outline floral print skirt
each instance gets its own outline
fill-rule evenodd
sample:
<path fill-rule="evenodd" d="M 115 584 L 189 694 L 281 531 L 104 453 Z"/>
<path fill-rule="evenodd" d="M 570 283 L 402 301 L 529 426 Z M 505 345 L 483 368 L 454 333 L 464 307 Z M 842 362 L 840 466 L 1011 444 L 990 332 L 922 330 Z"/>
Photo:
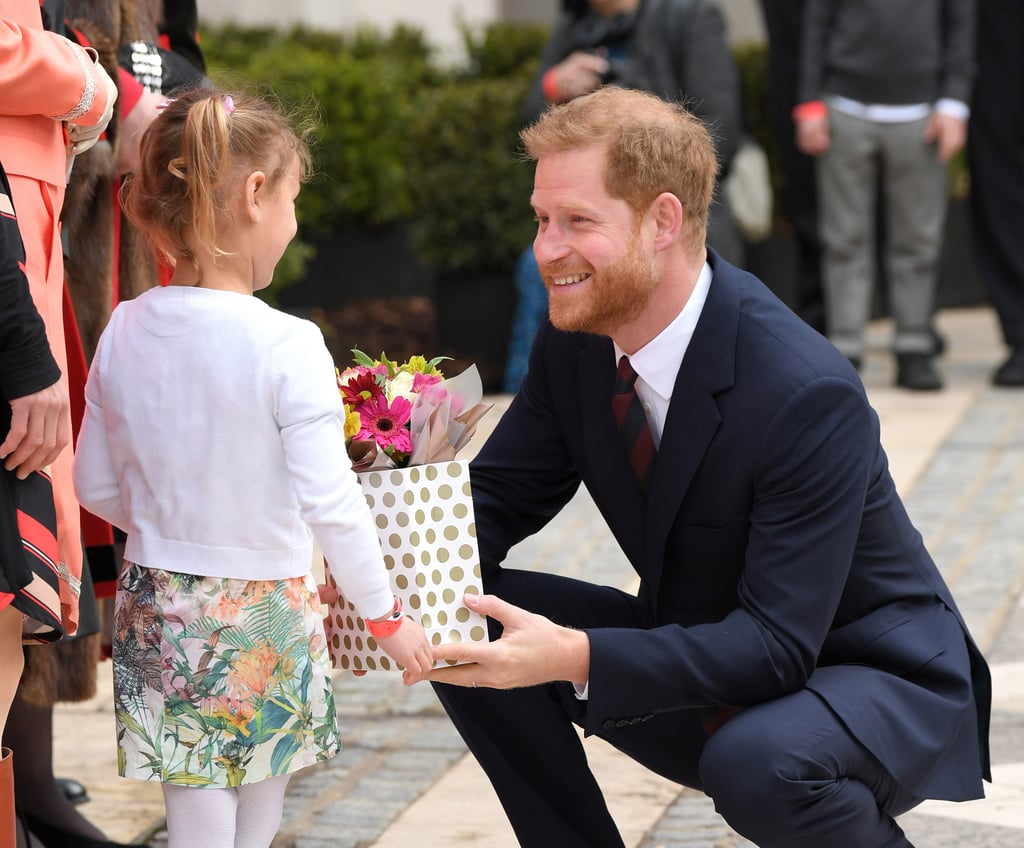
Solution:
<path fill-rule="evenodd" d="M 313 576 L 267 581 L 212 578 L 148 568 L 126 561 L 117 585 L 113 635 L 114 687 L 119 773 L 125 777 L 200 787 L 233 787 L 288 773 L 334 756 L 341 748 L 321 606 Z"/>

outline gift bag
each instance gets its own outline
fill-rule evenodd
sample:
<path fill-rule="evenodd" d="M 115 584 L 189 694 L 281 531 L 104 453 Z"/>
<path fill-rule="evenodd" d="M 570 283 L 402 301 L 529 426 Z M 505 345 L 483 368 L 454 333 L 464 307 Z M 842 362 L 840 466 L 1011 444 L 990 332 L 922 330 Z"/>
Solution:
<path fill-rule="evenodd" d="M 401 468 L 364 471 L 358 475 L 375 523 L 394 593 L 401 598 L 405 613 L 419 621 L 434 645 L 463 641 L 487 641 L 486 618 L 464 606 L 462 599 L 466 593 L 483 591 L 467 462 L 456 460 Z M 396 670 L 399 666 L 380 648 L 351 604 L 343 600 L 328 605 L 327 632 L 330 653 L 335 668 L 346 670 Z M 325 582 L 340 591 L 325 561 Z"/>

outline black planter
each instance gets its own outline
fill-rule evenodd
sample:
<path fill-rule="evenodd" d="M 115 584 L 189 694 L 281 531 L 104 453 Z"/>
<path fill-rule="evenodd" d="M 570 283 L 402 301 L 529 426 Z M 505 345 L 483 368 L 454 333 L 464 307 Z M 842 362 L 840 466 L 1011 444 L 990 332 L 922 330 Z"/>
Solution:
<path fill-rule="evenodd" d="M 474 362 L 479 370 L 485 391 L 496 392 L 501 390 L 515 302 L 513 271 L 462 273 L 439 275 L 435 283 L 435 300 L 437 311 L 437 355 L 451 356 L 453 361 L 441 365 L 446 374 L 456 374 Z"/>
<path fill-rule="evenodd" d="M 392 297 L 434 297 L 434 282 L 432 273 L 420 263 L 413 248 L 407 228 L 398 225 L 379 228 L 349 228 L 312 240 L 316 253 L 308 265 L 303 279 L 281 291 L 278 299 L 281 306 L 287 309 L 335 309 L 356 301 Z"/>

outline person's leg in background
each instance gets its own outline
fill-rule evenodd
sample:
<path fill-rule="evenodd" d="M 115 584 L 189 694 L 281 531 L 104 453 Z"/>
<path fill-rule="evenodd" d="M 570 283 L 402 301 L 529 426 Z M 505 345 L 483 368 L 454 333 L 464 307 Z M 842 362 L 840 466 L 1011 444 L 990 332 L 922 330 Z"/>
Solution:
<path fill-rule="evenodd" d="M 87 565 L 83 572 L 79 635 L 51 645 L 26 647 L 26 667 L 4 736 L 4 745 L 14 750 L 17 762 L 14 776 L 17 807 L 23 823 L 33 836 L 30 843 L 23 827 L 18 832 L 18 848 L 43 845 L 49 848 L 118 848 L 119 844 L 111 841 L 66 797 L 55 777 L 53 754 L 53 716 L 55 702 L 88 700 L 95 692 L 100 646 L 100 625 Z"/>
<path fill-rule="evenodd" d="M 548 305 L 547 292 L 536 262 L 531 245 L 522 252 L 516 265 L 515 274 L 516 303 L 503 383 L 503 392 L 515 394 L 526 372 L 529 355 L 537 329 L 547 313 Z"/>
<path fill-rule="evenodd" d="M 818 160 L 818 191 L 824 249 L 823 262 L 827 335 L 831 342 L 857 367 L 861 366 L 864 354 L 865 330 L 869 318 L 874 280 L 875 210 L 875 153 L 874 124 L 849 116 L 830 108 L 831 146 Z"/>
<path fill-rule="evenodd" d="M 23 668 L 22 637 L 22 627 L 23 613 L 8 602 L 0 611 L 0 654 L 3 658 L 0 668 L 0 738 L 3 733 Z M 10 749 L 3 747 L 0 751 L 0 845 L 16 845 L 16 828 L 13 765 L 13 755 Z"/>
<path fill-rule="evenodd" d="M 815 160 L 797 149 L 792 112 L 797 100 L 798 59 L 800 52 L 800 32 L 804 0 L 761 0 L 764 21 L 768 34 L 768 66 L 773 134 L 782 175 L 782 211 L 791 226 L 795 253 L 796 277 L 793 295 L 793 310 L 808 324 L 820 332 L 825 333 L 825 311 L 822 278 L 822 248 L 819 230 Z"/>
<path fill-rule="evenodd" d="M 977 77 L 973 95 L 967 145 L 971 180 L 970 201 L 973 218 L 974 257 L 1001 326 L 1004 341 L 1009 348 L 1009 356 L 992 375 L 995 385 L 1024 388 L 1024 239 L 1020 228 L 1024 217 L 1024 50 L 1024 7 L 1016 0 L 988 0 L 979 4 L 977 40 Z"/>
<path fill-rule="evenodd" d="M 948 201 L 947 166 L 937 160 L 935 148 L 923 140 L 927 118 L 916 121 L 879 124 L 878 129 L 886 165 L 883 190 L 887 220 L 886 251 L 890 303 L 895 326 L 893 349 L 897 359 L 897 385 L 914 390 L 936 390 L 942 388 L 942 380 L 934 364 L 934 343 L 931 329 L 937 291 L 940 244 Z"/>

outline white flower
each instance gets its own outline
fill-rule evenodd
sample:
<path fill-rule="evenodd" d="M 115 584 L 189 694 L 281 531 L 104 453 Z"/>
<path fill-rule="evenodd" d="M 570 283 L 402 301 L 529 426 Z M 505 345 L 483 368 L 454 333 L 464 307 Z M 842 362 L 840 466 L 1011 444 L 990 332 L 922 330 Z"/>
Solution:
<path fill-rule="evenodd" d="M 412 389 L 414 379 L 414 375 L 406 372 L 398 372 L 393 379 L 389 380 L 387 387 L 387 394 L 389 401 L 397 397 L 403 397 L 412 402 L 415 400 L 415 395 Z"/>

